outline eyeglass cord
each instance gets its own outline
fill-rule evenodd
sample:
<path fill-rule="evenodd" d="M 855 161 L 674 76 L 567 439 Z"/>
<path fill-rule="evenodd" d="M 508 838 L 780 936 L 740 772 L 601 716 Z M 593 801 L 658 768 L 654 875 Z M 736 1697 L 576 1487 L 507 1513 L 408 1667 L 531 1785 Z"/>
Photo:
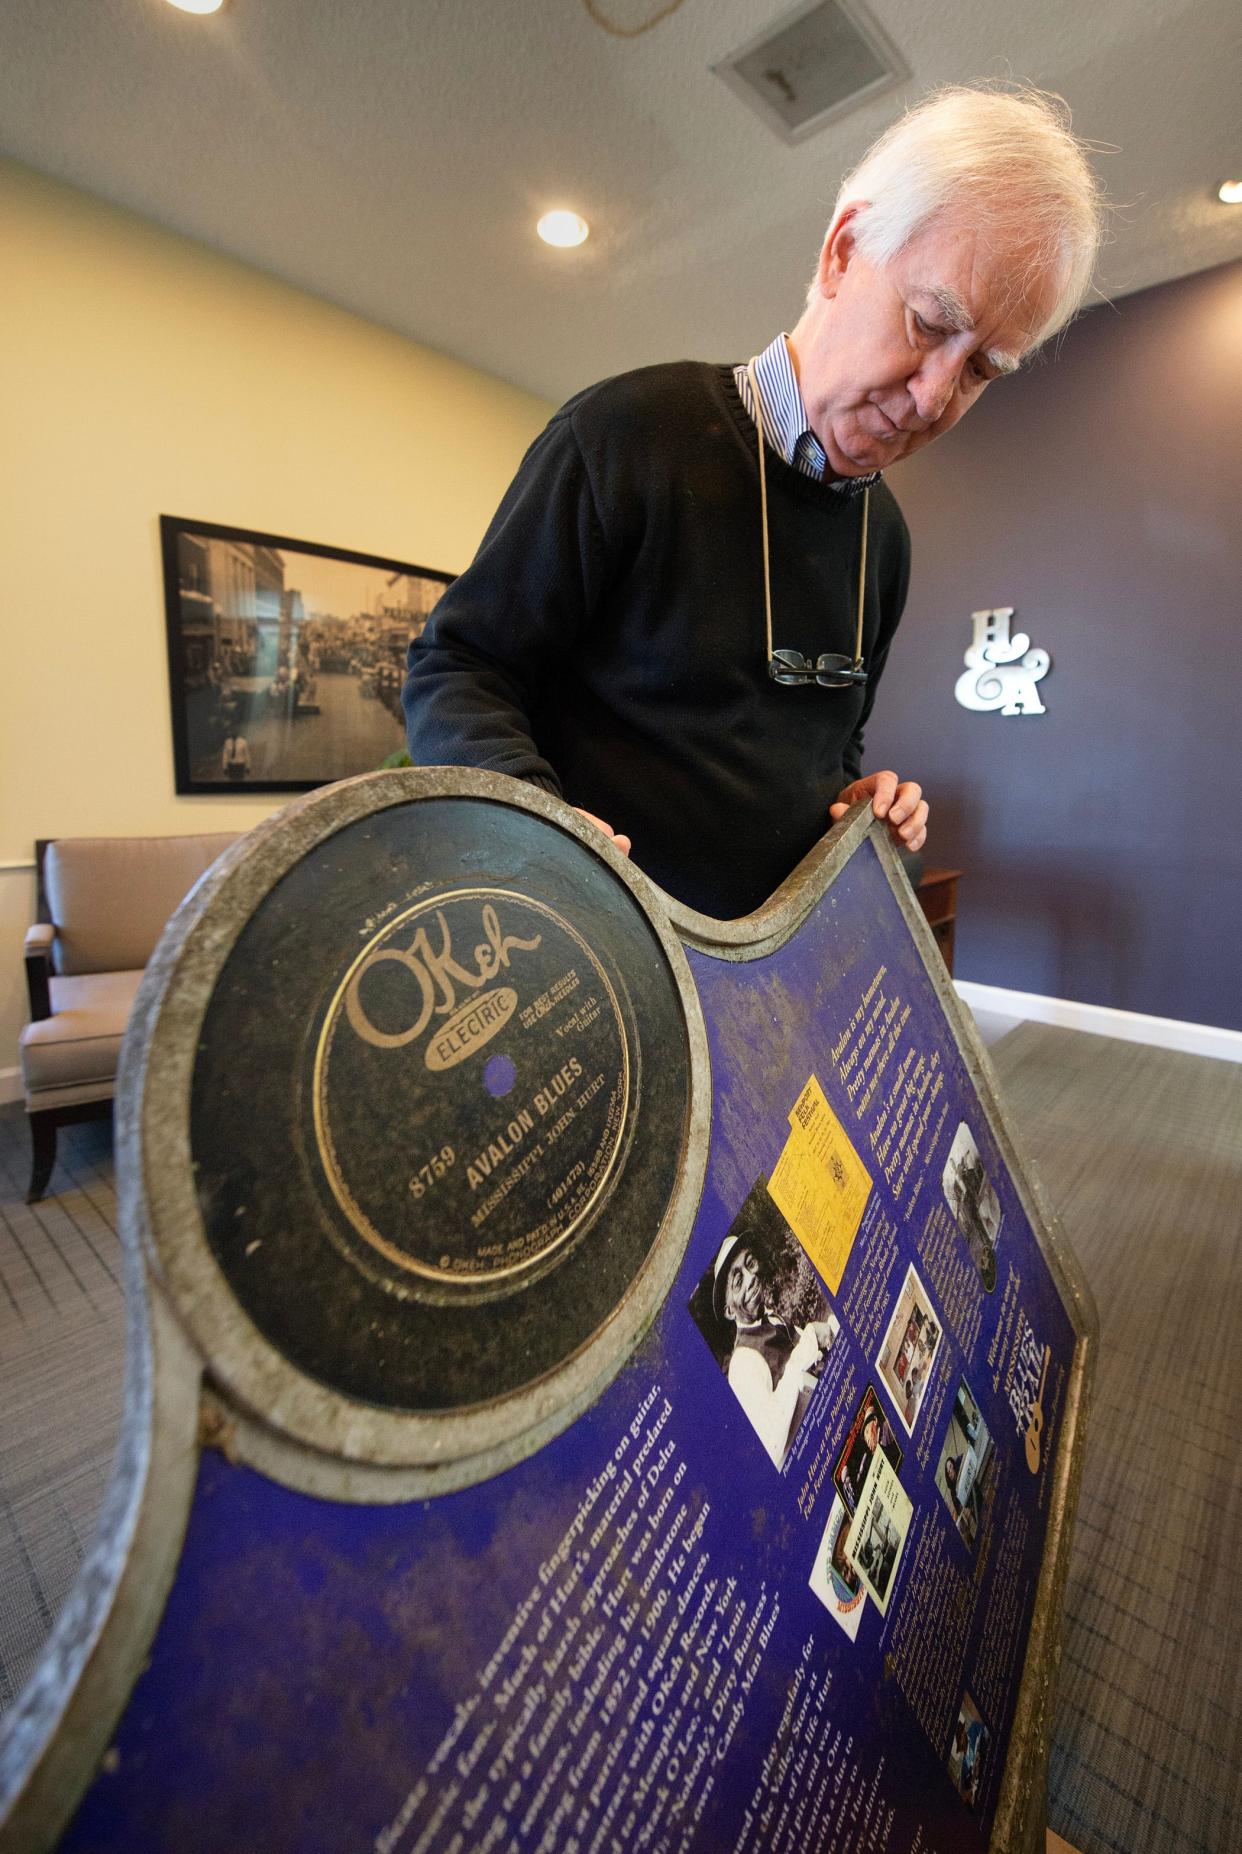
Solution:
<path fill-rule="evenodd" d="M 752 393 L 757 434 L 760 486 L 767 657 L 769 663 L 773 656 L 773 639 L 770 582 L 769 536 L 766 487 L 765 446 L 762 406 L 753 361 L 747 363 L 746 371 Z M 865 583 L 868 539 L 869 486 L 862 492 L 861 551 L 859 573 L 854 668 L 861 668 L 862 658 Z"/>

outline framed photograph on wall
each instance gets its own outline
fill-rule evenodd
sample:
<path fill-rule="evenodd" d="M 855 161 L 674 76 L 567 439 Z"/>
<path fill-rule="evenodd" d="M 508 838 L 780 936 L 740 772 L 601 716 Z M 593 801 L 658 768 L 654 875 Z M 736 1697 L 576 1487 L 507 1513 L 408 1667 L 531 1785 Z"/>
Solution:
<path fill-rule="evenodd" d="M 405 744 L 400 699 L 408 642 L 419 633 L 452 575 L 434 569 L 198 520 L 160 516 L 176 784 L 178 795 L 215 794 L 231 789 L 295 793 L 374 769 Z"/>

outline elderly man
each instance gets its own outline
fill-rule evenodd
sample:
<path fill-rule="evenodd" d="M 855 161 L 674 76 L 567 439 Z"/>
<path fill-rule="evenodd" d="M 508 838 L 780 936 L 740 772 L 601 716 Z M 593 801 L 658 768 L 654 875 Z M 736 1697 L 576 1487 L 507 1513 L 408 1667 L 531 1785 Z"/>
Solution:
<path fill-rule="evenodd" d="M 744 1238 L 729 1235 L 720 1246 L 713 1269 L 713 1308 L 719 1322 L 733 1327 L 733 1347 L 727 1367 L 728 1382 L 777 1469 L 781 1468 L 814 1389 L 819 1362 L 840 1328 L 835 1317 L 811 1322 L 801 1329 L 790 1326 L 767 1306 L 768 1285 L 757 1253 Z"/>
<path fill-rule="evenodd" d="M 851 803 L 866 796 L 899 843 L 916 851 L 925 840 L 927 808 L 917 783 L 862 769 L 864 729 L 907 593 L 908 532 L 882 474 L 940 436 L 1074 312 L 1088 284 L 1100 230 L 1097 189 L 1082 151 L 1049 99 L 956 89 L 929 100 L 888 131 L 842 185 L 801 319 L 748 363 L 732 367 L 682 361 L 606 380 L 569 401 L 530 449 L 471 566 L 447 592 L 410 655 L 404 698 L 413 761 L 486 767 L 566 796 L 675 897 L 721 917 L 758 907 Z"/>

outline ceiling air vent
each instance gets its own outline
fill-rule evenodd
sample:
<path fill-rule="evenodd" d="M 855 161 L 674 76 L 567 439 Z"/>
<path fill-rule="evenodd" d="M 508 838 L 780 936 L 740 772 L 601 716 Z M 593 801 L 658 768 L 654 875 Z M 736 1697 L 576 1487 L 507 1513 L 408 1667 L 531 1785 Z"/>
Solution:
<path fill-rule="evenodd" d="M 784 16 L 758 36 L 710 68 L 788 141 L 799 142 L 853 106 L 910 74 L 898 54 L 856 0 L 812 0 Z"/>

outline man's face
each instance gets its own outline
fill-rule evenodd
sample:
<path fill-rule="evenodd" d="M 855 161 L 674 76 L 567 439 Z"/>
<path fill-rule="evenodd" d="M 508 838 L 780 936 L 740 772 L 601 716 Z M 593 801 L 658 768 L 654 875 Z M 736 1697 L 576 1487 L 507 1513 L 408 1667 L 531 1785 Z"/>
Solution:
<path fill-rule="evenodd" d="M 729 1264 L 725 1300 L 725 1308 L 728 1318 L 752 1323 L 758 1320 L 762 1312 L 762 1295 L 757 1258 L 749 1248 L 742 1246 L 737 1250 Z"/>
<path fill-rule="evenodd" d="M 793 338 L 800 385 L 811 425 L 825 448 L 830 469 L 838 476 L 855 476 L 893 466 L 951 428 L 978 399 L 991 381 L 1016 367 L 1053 308 L 1056 280 L 1045 271 L 1030 272 L 1034 252 L 1020 241 L 1003 243 L 947 215 L 933 220 L 887 264 L 877 267 L 858 250 L 852 213 L 847 210 L 831 231 L 821 258 L 817 293 Z"/>
<path fill-rule="evenodd" d="M 870 1415 L 864 1426 L 864 1441 L 869 1451 L 874 1453 L 879 1443 L 879 1423 L 875 1415 Z"/>

